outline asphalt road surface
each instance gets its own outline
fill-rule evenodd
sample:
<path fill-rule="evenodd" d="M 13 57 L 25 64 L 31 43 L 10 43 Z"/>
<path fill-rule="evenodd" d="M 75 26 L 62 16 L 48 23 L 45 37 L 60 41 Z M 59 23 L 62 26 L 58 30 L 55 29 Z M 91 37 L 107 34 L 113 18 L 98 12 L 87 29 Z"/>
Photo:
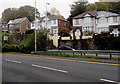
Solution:
<path fill-rule="evenodd" d="M 36 56 L 28 55 L 3 55 L 2 62 L 3 65 L 2 70 L 3 77 L 2 80 L 4 82 L 102 82 L 113 83 L 117 84 L 119 82 L 118 77 L 118 66 L 120 65 L 112 64 L 108 64 L 85 61 L 80 61 L 70 60 L 66 58 L 60 57 L 56 58 L 56 57 Z"/>

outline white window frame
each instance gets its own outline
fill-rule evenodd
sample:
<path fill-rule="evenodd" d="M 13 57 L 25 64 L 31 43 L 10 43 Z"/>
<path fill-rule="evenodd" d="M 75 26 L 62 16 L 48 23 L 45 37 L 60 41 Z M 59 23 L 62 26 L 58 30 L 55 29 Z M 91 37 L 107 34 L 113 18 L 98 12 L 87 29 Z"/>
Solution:
<path fill-rule="evenodd" d="M 117 17 L 113 17 L 113 23 L 117 23 L 118 21 L 117 22 Z"/>
<path fill-rule="evenodd" d="M 84 23 L 88 23 L 92 22 L 92 18 L 90 17 L 85 17 L 84 19 Z"/>
<path fill-rule="evenodd" d="M 75 25 L 79 25 L 79 19 L 75 19 Z"/>

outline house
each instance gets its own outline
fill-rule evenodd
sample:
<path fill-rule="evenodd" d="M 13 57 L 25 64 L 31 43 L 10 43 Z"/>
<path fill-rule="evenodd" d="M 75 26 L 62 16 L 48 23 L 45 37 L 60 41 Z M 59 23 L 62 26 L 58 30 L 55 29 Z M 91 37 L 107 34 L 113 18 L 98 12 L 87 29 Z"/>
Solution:
<path fill-rule="evenodd" d="M 114 34 L 114 36 L 120 36 L 120 15 L 115 13 L 104 11 L 88 11 L 86 12 L 85 12 L 79 15 L 74 17 L 73 20 L 73 25 L 74 29 L 76 29 L 77 34 L 81 35 L 82 34 L 84 36 L 89 36 L 93 34 L 93 33 L 97 33 L 99 34 L 103 32 L 109 32 Z M 71 33 L 72 35 L 72 32 Z"/>
<path fill-rule="evenodd" d="M 46 28 L 50 31 L 49 34 L 51 36 L 59 36 L 59 34 L 62 28 L 70 28 L 70 27 L 67 20 L 61 17 L 59 17 L 56 15 L 48 15 L 50 16 L 38 18 L 36 21 L 36 29 L 38 29 L 42 27 L 42 28 Z M 31 23 L 31 28 L 34 29 L 35 29 L 35 21 Z"/>
<path fill-rule="evenodd" d="M 38 29 L 42 27 L 42 22 L 45 17 L 40 17 L 42 18 L 37 18 L 36 21 L 31 22 L 31 29 L 36 29 L 34 28 Z"/>
<path fill-rule="evenodd" d="M 32 22 L 31 25 L 32 30 L 33 29 L 37 28 L 35 29 L 43 28 L 47 28 L 49 30 L 49 34 L 47 35 L 49 35 L 49 39 L 53 40 L 53 44 L 57 47 L 58 47 L 58 40 L 60 36 L 60 31 L 61 33 L 62 28 L 66 28 L 70 29 L 71 26 L 70 25 L 68 21 L 62 17 L 60 17 L 56 15 L 54 15 L 48 14 L 46 18 L 46 15 L 45 17 L 37 18 L 36 21 Z"/>
<path fill-rule="evenodd" d="M 31 24 L 27 17 L 23 17 L 25 18 L 20 18 L 12 20 L 10 20 L 7 24 L 8 28 L 8 32 L 11 33 L 25 33 L 26 30 L 30 30 L 31 28 Z"/>

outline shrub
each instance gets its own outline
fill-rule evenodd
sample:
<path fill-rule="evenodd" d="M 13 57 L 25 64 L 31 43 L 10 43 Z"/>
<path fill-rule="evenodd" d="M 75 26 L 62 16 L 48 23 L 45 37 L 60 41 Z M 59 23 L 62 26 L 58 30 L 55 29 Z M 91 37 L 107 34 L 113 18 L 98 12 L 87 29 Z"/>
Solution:
<path fill-rule="evenodd" d="M 2 51 L 5 52 L 18 52 L 19 50 L 18 46 L 13 44 L 4 44 L 2 47 Z"/>

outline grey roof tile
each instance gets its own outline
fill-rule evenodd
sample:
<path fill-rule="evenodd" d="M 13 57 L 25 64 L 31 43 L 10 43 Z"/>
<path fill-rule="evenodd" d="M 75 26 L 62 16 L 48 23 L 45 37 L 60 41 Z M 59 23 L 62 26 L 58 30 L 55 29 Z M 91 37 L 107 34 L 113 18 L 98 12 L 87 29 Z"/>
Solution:
<path fill-rule="evenodd" d="M 85 14 L 90 14 L 91 16 L 95 16 L 95 17 L 103 14 L 109 17 L 112 16 L 116 16 L 120 15 L 115 13 L 104 11 L 88 11 L 86 12 L 85 12 L 81 14 L 74 17 L 72 18 L 76 19 L 84 17 Z"/>
<path fill-rule="evenodd" d="M 99 11 L 98 10 L 97 15 L 101 15 L 102 14 L 106 15 L 110 17 L 111 16 L 116 16 L 120 15 L 115 13 L 104 11 Z"/>

